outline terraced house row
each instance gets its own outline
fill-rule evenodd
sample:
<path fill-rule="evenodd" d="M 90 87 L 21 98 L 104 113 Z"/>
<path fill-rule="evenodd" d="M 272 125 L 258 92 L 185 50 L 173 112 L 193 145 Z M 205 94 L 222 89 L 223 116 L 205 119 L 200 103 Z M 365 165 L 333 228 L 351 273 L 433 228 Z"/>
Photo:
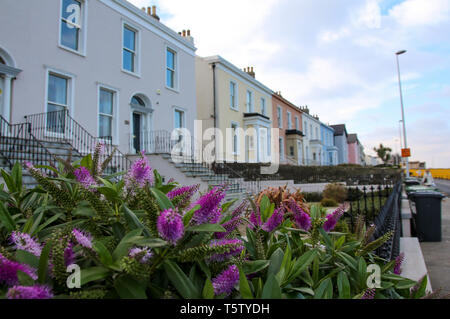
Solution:
<path fill-rule="evenodd" d="M 357 138 L 348 138 L 346 131 L 324 123 L 306 107 L 297 106 L 258 81 L 253 67 L 241 69 L 220 56 L 203 57 L 197 56 L 193 38 L 188 30 L 177 32 L 161 23 L 155 7 L 139 9 L 124 0 L 63 0 L 29 1 L 3 0 L 0 5 L 0 111 L 1 131 L 0 156 L 3 167 L 18 160 L 45 161 L 55 155 L 62 157 L 76 157 L 93 151 L 97 142 L 101 141 L 111 148 L 116 147 L 118 151 L 111 170 L 126 168 L 131 157 L 143 151 L 157 163 L 166 161 L 174 146 L 181 141 L 200 139 L 204 147 L 209 141 L 202 138 L 213 128 L 218 128 L 224 136 L 213 135 L 212 140 L 218 143 L 219 137 L 230 145 L 230 150 L 216 148 L 215 156 L 233 161 L 267 163 L 279 157 L 281 163 L 293 165 L 335 165 L 353 161 L 360 164 L 362 147 Z M 172 131 L 183 128 L 192 133 L 191 137 L 173 137 Z M 195 134 L 195 120 L 201 120 L 200 136 Z M 271 135 L 272 128 L 279 128 L 279 137 L 277 142 Z M 273 152 L 271 146 L 279 142 L 279 154 Z M 192 147 L 192 143 L 185 143 L 179 151 Z"/>

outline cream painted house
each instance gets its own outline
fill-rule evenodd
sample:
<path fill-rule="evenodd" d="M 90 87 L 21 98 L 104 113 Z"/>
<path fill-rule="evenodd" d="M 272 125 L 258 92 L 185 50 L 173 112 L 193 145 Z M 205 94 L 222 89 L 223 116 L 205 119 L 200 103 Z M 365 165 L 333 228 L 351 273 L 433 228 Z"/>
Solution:
<path fill-rule="evenodd" d="M 202 121 L 203 141 L 204 146 L 214 140 L 216 149 L 215 156 L 217 161 L 223 160 L 235 162 L 270 162 L 271 154 L 272 100 L 272 91 L 254 78 L 255 74 L 252 69 L 241 70 L 220 56 L 213 56 L 209 57 L 196 57 L 197 108 L 197 118 Z M 205 139 L 210 135 L 212 127 L 219 129 L 214 139 Z"/>

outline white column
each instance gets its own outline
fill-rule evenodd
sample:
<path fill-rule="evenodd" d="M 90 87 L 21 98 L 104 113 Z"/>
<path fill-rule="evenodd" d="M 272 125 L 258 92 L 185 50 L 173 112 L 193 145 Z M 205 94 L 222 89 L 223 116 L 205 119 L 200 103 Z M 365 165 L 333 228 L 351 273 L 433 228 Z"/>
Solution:
<path fill-rule="evenodd" d="M 3 106 L 2 114 L 3 118 L 9 122 L 11 122 L 10 118 L 11 104 L 11 90 L 12 76 L 8 75 L 5 75 L 4 82 Z"/>

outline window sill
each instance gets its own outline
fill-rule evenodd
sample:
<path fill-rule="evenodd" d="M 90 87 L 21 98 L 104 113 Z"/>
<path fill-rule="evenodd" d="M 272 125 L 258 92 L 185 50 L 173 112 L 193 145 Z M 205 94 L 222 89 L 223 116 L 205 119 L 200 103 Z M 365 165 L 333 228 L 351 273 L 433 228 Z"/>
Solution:
<path fill-rule="evenodd" d="M 175 93 L 180 93 L 180 91 L 178 89 L 169 87 L 166 85 L 165 87 L 166 89 Z"/>
<path fill-rule="evenodd" d="M 230 106 L 230 109 L 236 112 L 239 112 L 239 108 L 237 107 L 238 108 L 234 108 Z"/>
<path fill-rule="evenodd" d="M 86 56 L 85 52 L 83 52 L 77 51 L 63 45 L 59 44 L 58 45 L 59 48 L 74 54 L 78 55 L 82 57 L 86 57 Z"/>
<path fill-rule="evenodd" d="M 121 70 L 122 72 L 135 77 L 140 79 L 141 77 L 142 76 L 138 73 L 133 72 L 126 70 L 122 68 Z"/>

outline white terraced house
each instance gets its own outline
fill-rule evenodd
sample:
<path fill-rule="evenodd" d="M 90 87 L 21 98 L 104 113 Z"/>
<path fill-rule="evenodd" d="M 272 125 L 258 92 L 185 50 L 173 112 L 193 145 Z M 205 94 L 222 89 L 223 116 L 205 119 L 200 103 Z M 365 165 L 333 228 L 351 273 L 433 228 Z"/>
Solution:
<path fill-rule="evenodd" d="M 104 141 L 109 147 L 116 146 L 120 152 L 115 161 L 115 170 L 125 168 L 129 163 L 125 156 L 144 150 L 148 153 L 166 152 L 170 132 L 177 128 L 186 128 L 192 131 L 196 116 L 195 49 L 190 32 L 177 33 L 160 22 L 155 7 L 142 10 L 123 0 L 57 0 L 35 1 L 2 0 L 0 6 L 0 108 L 2 136 L 0 157 L 3 163 L 11 163 L 18 160 L 41 161 L 56 154 L 65 157 L 70 150 L 74 156 L 93 151 L 98 141 Z"/>

